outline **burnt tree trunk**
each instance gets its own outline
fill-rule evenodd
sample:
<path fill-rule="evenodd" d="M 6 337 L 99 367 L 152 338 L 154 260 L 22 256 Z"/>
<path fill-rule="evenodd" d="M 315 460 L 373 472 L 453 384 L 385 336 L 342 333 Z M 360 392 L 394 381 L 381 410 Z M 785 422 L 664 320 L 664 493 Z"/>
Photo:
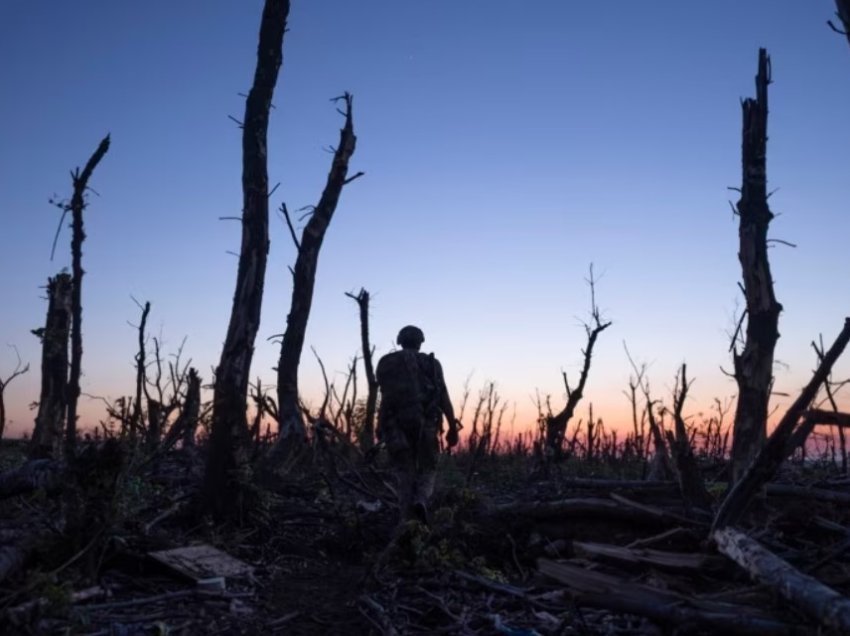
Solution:
<path fill-rule="evenodd" d="M 81 297 L 83 270 L 81 265 L 82 245 L 85 238 L 83 223 L 83 211 L 86 206 L 85 196 L 89 180 L 94 170 L 110 147 L 110 136 L 106 135 L 81 171 L 77 168 L 72 174 L 73 194 L 68 208 L 72 214 L 72 270 L 73 282 L 71 296 L 71 315 L 72 323 L 70 372 L 67 391 L 68 407 L 66 425 L 66 456 L 71 457 L 75 455 L 77 431 L 77 404 L 80 393 L 80 384 L 82 349 L 82 335 L 81 331 L 82 315 Z"/>
<path fill-rule="evenodd" d="M 235 291 L 229 324 L 214 382 L 213 414 L 208 455 L 202 494 L 203 506 L 218 518 L 235 515 L 241 507 L 242 487 L 250 475 L 245 445 L 247 433 L 247 393 L 255 340 L 259 326 L 269 243 L 268 220 L 267 134 L 272 98 L 282 60 L 282 46 L 290 4 L 289 0 L 265 0 L 260 28 L 256 67 L 252 87 L 246 100 L 242 140 L 242 175 L 243 205 L 241 246 Z"/>
<path fill-rule="evenodd" d="M 595 301 L 595 281 L 592 263 L 590 269 L 588 283 L 591 293 L 591 317 L 594 324 L 585 324 L 585 329 L 587 336 L 587 346 L 582 350 L 583 358 L 583 364 L 578 384 L 574 390 L 570 387 L 565 373 L 564 380 L 567 396 L 566 406 L 556 415 L 547 417 L 545 425 L 546 445 L 550 453 L 556 457 L 560 457 L 568 423 L 573 417 L 575 409 L 582 398 L 590 368 L 593 349 L 600 333 L 609 327 L 612 323 L 602 321 L 601 315 Z"/>
<path fill-rule="evenodd" d="M 367 385 L 367 395 L 366 410 L 360 442 L 362 447 L 366 450 L 370 449 L 374 444 L 374 422 L 376 409 L 378 386 L 374 371 L 369 334 L 369 309 L 370 293 L 362 287 L 358 295 L 345 294 L 357 302 L 359 309 L 361 336 L 361 345 Z"/>
<path fill-rule="evenodd" d="M 39 336 L 42 344 L 41 385 L 38 410 L 29 450 L 30 458 L 47 458 L 60 459 L 62 454 L 62 441 L 67 403 L 67 393 L 69 354 L 68 350 L 70 333 L 72 282 L 71 274 L 61 273 L 56 276 L 48 279 L 48 307 L 45 328 L 33 331 L 35 335 Z"/>
<path fill-rule="evenodd" d="M 716 514 L 713 524 L 712 530 L 716 530 L 736 523 L 743 515 L 756 492 L 771 479 L 787 456 L 792 451 L 790 442 L 800 421 L 823 383 L 828 377 L 833 366 L 850 341 L 850 318 L 846 318 L 843 328 L 833 344 L 823 357 L 817 369 L 809 382 L 786 412 L 766 443 L 760 450 L 750 466 L 737 482 L 732 485 Z M 806 427 L 810 431 L 816 420 L 812 417 L 805 417 L 800 427 Z"/>
<path fill-rule="evenodd" d="M 142 397 L 145 392 L 146 370 L 145 329 L 150 309 L 150 302 L 146 302 L 142 309 L 141 320 L 138 330 L 138 351 L 135 357 L 136 367 L 136 393 L 134 405 L 134 409 L 129 433 L 131 442 L 134 443 L 143 428 L 143 418 Z"/>
<path fill-rule="evenodd" d="M 743 100 L 742 182 L 741 197 L 737 204 L 739 220 L 739 258 L 742 270 L 747 319 L 744 347 L 741 353 L 734 351 L 734 374 L 739 390 L 733 432 L 732 459 L 732 480 L 738 481 L 765 441 L 769 397 L 773 380 L 772 371 L 775 347 L 778 337 L 778 317 L 782 308 L 775 298 L 771 273 L 767 253 L 767 235 L 769 223 L 773 217 L 767 202 L 766 153 L 768 105 L 768 86 L 770 82 L 770 60 L 765 50 L 760 48 L 756 81 L 756 98 Z"/>
<path fill-rule="evenodd" d="M 293 284 L 291 301 L 286 330 L 283 336 L 277 371 L 277 388 L 279 419 L 279 435 L 274 455 L 287 454 L 301 443 L 307 434 L 299 403 L 298 384 L 298 372 L 313 295 L 319 253 L 327 229 L 331 221 L 344 185 L 360 175 L 347 178 L 349 161 L 355 150 L 356 138 L 354 134 L 352 114 L 352 96 L 347 93 L 341 98 L 345 104 L 345 120 L 324 190 L 303 231 L 300 242 L 296 241 L 298 253 L 293 272 Z"/>
<path fill-rule="evenodd" d="M 186 396 L 179 420 L 182 422 L 182 445 L 184 449 L 195 446 L 195 437 L 198 424 L 201 403 L 200 392 L 201 381 L 195 368 L 190 368 L 189 371 L 187 391 Z"/>
<path fill-rule="evenodd" d="M 850 44 L 850 0 L 835 0 L 836 6 L 836 14 L 842 26 L 840 29 L 830 21 L 827 23 L 836 31 L 844 35 Z"/>

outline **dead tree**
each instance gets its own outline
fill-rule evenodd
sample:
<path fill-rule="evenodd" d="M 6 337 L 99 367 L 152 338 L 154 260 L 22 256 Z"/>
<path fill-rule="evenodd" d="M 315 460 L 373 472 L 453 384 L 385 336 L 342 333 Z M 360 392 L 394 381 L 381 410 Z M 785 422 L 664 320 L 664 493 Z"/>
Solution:
<path fill-rule="evenodd" d="M 45 327 L 32 331 L 42 342 L 41 385 L 37 416 L 31 440 L 29 453 L 31 458 L 49 457 L 60 460 L 62 452 L 62 441 L 67 403 L 67 392 L 69 355 L 68 351 L 71 317 L 71 301 L 72 283 L 71 274 L 61 273 L 47 280 L 48 306 Z"/>
<path fill-rule="evenodd" d="M 810 381 L 784 415 L 766 443 L 760 450 L 748 469 L 732 487 L 719 508 L 714 520 L 712 530 L 716 530 L 736 523 L 743 514 L 757 491 L 774 476 L 777 470 L 790 452 L 791 441 L 800 420 L 815 397 L 820 387 L 828 377 L 833 366 L 850 340 L 850 318 L 846 318 L 842 330 L 831 347 L 823 356 L 818 367 Z M 806 418 L 801 425 L 807 427 L 809 432 L 814 425 L 815 419 Z"/>
<path fill-rule="evenodd" d="M 0 438 L 1 440 L 5 430 L 6 416 L 4 392 L 10 382 L 29 371 L 29 364 L 24 365 L 16 348 L 14 348 L 17 359 L 17 363 L 13 371 L 5 380 L 0 377 Z"/>
<path fill-rule="evenodd" d="M 831 20 L 826 23 L 836 32 L 846 37 L 850 44 L 850 0 L 835 0 L 836 4 L 836 16 L 842 24 L 841 28 L 837 27 Z"/>
<path fill-rule="evenodd" d="M 767 231 L 773 215 L 768 206 L 766 167 L 767 120 L 768 112 L 768 86 L 771 80 L 770 60 L 765 49 L 759 49 L 756 97 L 743 100 L 742 185 L 736 210 L 739 220 L 739 258 L 742 270 L 747 320 L 743 352 L 733 351 L 734 374 L 738 387 L 738 399 L 734 421 L 732 453 L 732 480 L 738 481 L 765 441 L 769 398 L 773 380 L 774 351 L 778 337 L 778 319 L 782 308 L 775 298 L 771 273 L 767 253 L 768 244 Z"/>
<path fill-rule="evenodd" d="M 142 308 L 141 320 L 138 330 L 138 350 L 135 357 L 136 367 L 136 392 L 133 415 L 130 428 L 130 438 L 131 442 L 135 442 L 140 431 L 143 430 L 143 415 L 142 396 L 145 389 L 146 371 L 145 329 L 150 309 L 150 302 L 146 302 Z"/>
<path fill-rule="evenodd" d="M 668 432 L 668 440 L 673 451 L 680 490 L 684 501 L 689 508 L 693 506 L 710 509 L 712 500 L 706 488 L 700 472 L 682 414 L 684 402 L 691 384 L 687 381 L 686 366 L 683 362 L 679 376 L 676 380 L 678 390 L 674 391 L 674 403 L 673 416 L 675 435 Z"/>
<path fill-rule="evenodd" d="M 246 100 L 242 139 L 242 176 L 243 202 L 241 246 L 235 291 L 228 328 L 214 382 L 213 415 L 208 456 L 202 493 L 203 506 L 218 517 L 228 516 L 236 512 L 240 504 L 241 487 L 247 478 L 247 395 L 256 334 L 259 328 L 269 241 L 268 218 L 267 131 L 273 94 L 282 60 L 282 46 L 290 4 L 289 0 L 265 0 L 260 28 L 256 67 L 252 87 Z"/>
<path fill-rule="evenodd" d="M 277 391 L 279 415 L 279 435 L 275 450 L 275 455 L 287 454 L 304 440 L 306 431 L 298 396 L 298 372 L 313 295 L 319 254 L 326 231 L 331 221 L 344 186 L 363 174 L 361 172 L 347 178 L 349 161 L 355 150 L 356 138 L 354 134 L 352 114 L 352 96 L 346 92 L 339 100 L 344 102 L 345 110 L 341 111 L 345 119 L 326 184 L 318 204 L 313 208 L 300 240 L 296 236 L 286 205 L 282 209 L 297 250 L 296 264 L 292 270 L 293 282 L 291 301 L 286 330 L 283 336 L 277 370 Z"/>
<path fill-rule="evenodd" d="M 568 423 L 573 416 L 576 408 L 582 397 L 589 372 L 593 349 L 600 333 L 609 327 L 612 323 L 602 321 L 601 314 L 595 299 L 595 281 L 592 264 L 591 264 L 588 282 L 591 294 L 591 323 L 584 325 L 587 337 L 587 346 L 582 350 L 583 364 L 578 384 L 574 389 L 570 387 L 566 373 L 564 373 L 564 382 L 567 395 L 567 401 L 565 407 L 555 415 L 546 418 L 546 444 L 549 451 L 556 456 L 560 455 Z"/>
<path fill-rule="evenodd" d="M 375 376 L 372 357 L 372 351 L 369 336 L 369 309 L 370 293 L 362 287 L 357 296 L 350 293 L 345 294 L 357 302 L 359 309 L 361 336 L 361 345 L 367 385 L 367 397 L 365 417 L 362 429 L 360 443 L 365 451 L 374 445 L 374 422 L 376 409 L 378 385 Z"/>
<path fill-rule="evenodd" d="M 72 323 L 70 371 L 67 394 L 68 404 L 65 441 L 67 457 L 74 457 L 77 433 L 77 404 L 80 393 L 80 384 L 82 349 L 82 335 L 81 331 L 82 315 L 81 297 L 83 270 L 81 265 L 82 245 L 85 238 L 83 223 L 83 211 L 87 205 L 86 196 L 89 180 L 94 170 L 110 147 L 110 138 L 108 134 L 101 142 L 84 167 L 82 171 L 78 168 L 72 172 L 73 193 L 70 203 L 61 205 L 64 214 L 70 211 L 72 215 L 72 239 L 71 243 L 72 263 L 71 319 Z"/>

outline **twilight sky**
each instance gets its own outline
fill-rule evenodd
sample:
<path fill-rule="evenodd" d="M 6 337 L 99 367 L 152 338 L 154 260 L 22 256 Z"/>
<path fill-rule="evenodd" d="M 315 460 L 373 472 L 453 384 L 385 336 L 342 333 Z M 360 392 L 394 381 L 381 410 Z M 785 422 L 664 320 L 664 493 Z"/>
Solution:
<path fill-rule="evenodd" d="M 589 297 L 584 281 L 590 261 L 597 267 L 599 304 L 614 325 L 600 337 L 586 396 L 609 425 L 624 421 L 629 371 L 623 341 L 638 360 L 647 361 L 655 393 L 667 398 L 677 366 L 685 360 L 695 381 L 688 413 L 736 391 L 719 367 L 730 368 L 727 339 L 740 304 L 737 226 L 728 204 L 740 182 L 740 98 L 753 95 L 758 46 L 772 55 L 768 159 L 774 236 L 799 245 L 770 250 L 778 300 L 782 303 L 775 390 L 794 394 L 808 378 L 814 359 L 808 343 L 820 333 L 830 342 L 850 312 L 850 213 L 850 49 L 825 23 L 835 10 L 832 0 L 600 1 L 404 0 L 294 0 L 269 133 L 269 181 L 282 183 L 270 203 L 296 209 L 318 201 L 342 121 L 328 98 L 352 91 L 358 147 L 351 168 L 367 174 L 346 188 L 324 244 L 300 377 L 306 398 L 316 401 L 322 377 L 308 346 L 314 346 L 337 381 L 360 346 L 356 306 L 343 293 L 365 287 L 372 292 L 372 335 L 379 355 L 388 351 L 400 326 L 414 322 L 426 331 L 425 349 L 442 359 L 455 401 L 468 374 L 474 391 L 491 379 L 518 410 L 517 428 L 532 421 L 535 389 L 562 405 L 561 369 L 578 376 Z M 12 433 L 30 428 L 34 415 L 26 406 L 38 398 L 40 347 L 28 330 L 43 325 L 45 279 L 71 263 L 67 228 L 51 263 L 50 249 L 59 214 L 47 198 L 71 196 L 69 169 L 83 164 L 106 132 L 113 145 L 90 182 L 96 192 L 86 213 L 83 392 L 114 397 L 132 392 L 137 307 L 130 296 L 153 304 L 149 325 L 172 352 L 187 335 L 185 351 L 209 382 L 224 337 L 234 287 L 239 226 L 217 218 L 240 214 L 240 132 L 227 115 L 241 118 L 255 62 L 261 0 L 181 0 L 46 2 L 3 0 L 0 4 L 0 307 L 0 378 L 13 370 L 15 344 L 33 371 L 11 385 L 6 394 Z M 266 339 L 284 330 L 294 249 L 283 221 L 273 217 L 270 259 L 254 372 L 272 384 L 278 348 Z M 81 411 L 90 424 L 100 417 L 100 404 L 83 399 Z M 850 360 L 837 367 L 839 376 L 850 376 Z"/>

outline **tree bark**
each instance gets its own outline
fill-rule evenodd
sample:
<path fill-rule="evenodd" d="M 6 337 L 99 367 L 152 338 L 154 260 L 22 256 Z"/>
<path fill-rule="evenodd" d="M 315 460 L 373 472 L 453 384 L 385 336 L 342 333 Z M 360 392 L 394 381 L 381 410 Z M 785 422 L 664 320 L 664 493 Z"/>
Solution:
<path fill-rule="evenodd" d="M 840 633 L 850 633 L 850 600 L 817 580 L 797 570 L 785 561 L 764 548 L 748 536 L 732 528 L 726 527 L 712 534 L 719 551 L 731 559 L 750 574 L 751 578 L 774 589 L 781 596 L 802 610 L 817 622 Z"/>
<path fill-rule="evenodd" d="M 850 340 L 850 318 L 846 318 L 842 330 L 831 347 L 825 354 L 818 368 L 809 382 L 795 401 L 786 412 L 767 442 L 761 449 L 743 476 L 734 484 L 718 510 L 713 523 L 713 531 L 736 523 L 744 513 L 754 494 L 775 475 L 777 470 L 789 453 L 790 440 L 799 421 L 816 395 L 819 388 L 829 375 L 832 368 Z M 802 426 L 809 424 L 815 420 L 806 417 Z"/>
<path fill-rule="evenodd" d="M 61 273 L 56 276 L 48 279 L 48 307 L 45 328 L 34 330 L 34 334 L 40 337 L 42 344 L 41 383 L 38 411 L 30 444 L 29 454 L 31 458 L 49 457 L 55 459 L 61 459 L 62 451 L 62 437 L 65 424 L 65 416 L 67 405 L 67 392 L 69 356 L 68 351 L 71 315 L 72 280 L 70 274 Z"/>
<path fill-rule="evenodd" d="M 367 381 L 367 395 L 366 410 L 360 442 L 363 449 L 368 451 L 374 444 L 374 422 L 376 409 L 378 386 L 375 376 L 369 334 L 369 309 L 370 293 L 362 287 L 358 295 L 345 294 L 357 302 L 359 309 L 361 336 L 361 344 L 365 373 Z"/>
<path fill-rule="evenodd" d="M 256 67 L 252 87 L 246 100 L 242 140 L 242 175 L 243 205 L 241 246 L 235 291 L 228 328 L 214 382 L 213 414 L 208 455 L 202 494 L 203 507 L 219 518 L 232 516 L 240 510 L 244 484 L 250 475 L 246 446 L 247 426 L 247 396 L 255 339 L 259 326 L 269 243 L 268 220 L 267 132 L 272 98 L 282 60 L 282 46 L 290 4 L 289 0 L 265 0 L 260 28 Z"/>
<path fill-rule="evenodd" d="M 72 214 L 72 241 L 71 245 L 73 282 L 71 296 L 71 318 L 72 322 L 70 371 L 67 394 L 68 406 L 66 425 L 66 454 L 70 459 L 75 455 L 77 431 L 77 404 L 80 393 L 80 384 L 82 349 L 82 335 L 81 331 L 82 315 L 81 294 L 84 271 L 81 264 L 82 244 L 85 238 L 83 223 L 83 211 L 86 206 L 85 196 L 89 180 L 94 170 L 110 147 L 110 137 L 108 134 L 101 142 L 86 164 L 82 172 L 78 168 L 72 173 L 73 193 L 69 208 Z"/>
<path fill-rule="evenodd" d="M 747 324 L 743 351 L 733 353 L 735 379 L 738 385 L 738 398 L 733 430 L 732 461 L 732 479 L 737 482 L 763 445 L 766 435 L 768 405 L 773 378 L 772 371 L 775 347 L 778 337 L 778 318 L 782 308 L 775 298 L 771 273 L 767 253 L 767 237 L 768 227 L 773 215 L 768 206 L 766 167 L 767 118 L 768 114 L 768 86 L 771 80 L 770 61 L 765 49 L 760 49 L 756 82 L 756 97 L 743 100 L 742 182 L 741 195 L 737 205 L 739 220 L 739 260 L 741 265 L 746 303 Z"/>
<path fill-rule="evenodd" d="M 346 93 L 342 98 L 345 103 L 345 119 L 326 184 L 318 205 L 314 208 L 298 244 L 298 253 L 293 273 L 293 284 L 290 310 L 282 342 L 277 370 L 277 390 L 279 417 L 279 435 L 275 450 L 277 456 L 287 455 L 305 439 L 306 430 L 299 403 L 298 384 L 298 372 L 313 295 L 319 254 L 326 231 L 331 221 L 344 185 L 359 175 L 347 179 L 349 161 L 355 150 L 356 140 L 353 127 L 351 94 Z"/>

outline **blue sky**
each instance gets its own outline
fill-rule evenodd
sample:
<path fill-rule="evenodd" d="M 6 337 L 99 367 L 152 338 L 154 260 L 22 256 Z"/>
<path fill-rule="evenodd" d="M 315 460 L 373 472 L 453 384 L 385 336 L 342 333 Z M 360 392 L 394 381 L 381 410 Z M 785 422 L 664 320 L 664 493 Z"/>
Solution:
<path fill-rule="evenodd" d="M 426 330 L 425 348 L 441 357 L 455 398 L 470 372 L 473 390 L 492 379 L 527 422 L 536 388 L 561 404 L 561 370 L 577 375 L 589 294 L 583 281 L 591 261 L 601 276 L 597 291 L 601 307 L 614 324 L 600 339 L 587 393 L 598 414 L 614 425 L 623 417 L 629 368 L 621 343 L 647 363 L 655 390 L 666 397 L 677 365 L 686 360 L 695 383 L 691 412 L 736 389 L 719 369 L 729 365 L 728 338 L 739 297 L 736 224 L 727 204 L 740 180 L 740 98 L 752 95 L 758 46 L 772 55 L 768 163 L 774 213 L 772 236 L 799 244 L 770 250 L 778 298 L 785 308 L 781 317 L 776 389 L 793 393 L 806 381 L 814 360 L 808 343 L 820 333 L 832 339 L 850 311 L 848 288 L 850 53 L 846 41 L 825 27 L 835 8 L 831 1 L 757 0 L 614 2 L 393 1 L 294 0 L 269 135 L 269 180 L 282 183 L 270 201 L 295 209 L 318 201 L 341 122 L 329 99 L 345 90 L 353 92 L 358 147 L 351 166 L 367 175 L 346 188 L 322 251 L 308 339 L 337 379 L 360 346 L 356 307 L 343 293 L 365 287 L 373 293 L 372 335 L 379 354 L 389 351 L 398 328 L 412 322 Z M 239 224 L 217 218 L 240 214 L 240 132 L 226 115 L 241 116 L 253 71 L 261 1 L 231 0 L 37 2 L 2 0 L 0 12 L 0 269 L 2 273 L 0 376 L 14 368 L 13 343 L 34 369 L 8 389 L 9 415 L 18 431 L 33 421 L 27 405 L 38 397 L 39 343 L 28 331 L 43 324 L 45 278 L 70 263 L 67 230 L 51 263 L 49 251 L 59 215 L 47 198 L 70 196 L 69 169 L 83 163 L 107 131 L 114 144 L 91 181 L 98 193 L 86 213 L 83 391 L 115 397 L 132 391 L 136 306 L 130 296 L 153 303 L 150 326 L 172 352 L 186 335 L 186 351 L 209 381 L 225 333 L 235 277 Z M 294 249 L 284 224 L 275 218 L 254 373 L 273 383 L 278 348 L 265 340 L 285 327 Z M 321 383 L 318 367 L 307 349 L 300 378 L 307 399 L 315 399 Z M 97 418 L 97 403 L 83 413 Z"/>

